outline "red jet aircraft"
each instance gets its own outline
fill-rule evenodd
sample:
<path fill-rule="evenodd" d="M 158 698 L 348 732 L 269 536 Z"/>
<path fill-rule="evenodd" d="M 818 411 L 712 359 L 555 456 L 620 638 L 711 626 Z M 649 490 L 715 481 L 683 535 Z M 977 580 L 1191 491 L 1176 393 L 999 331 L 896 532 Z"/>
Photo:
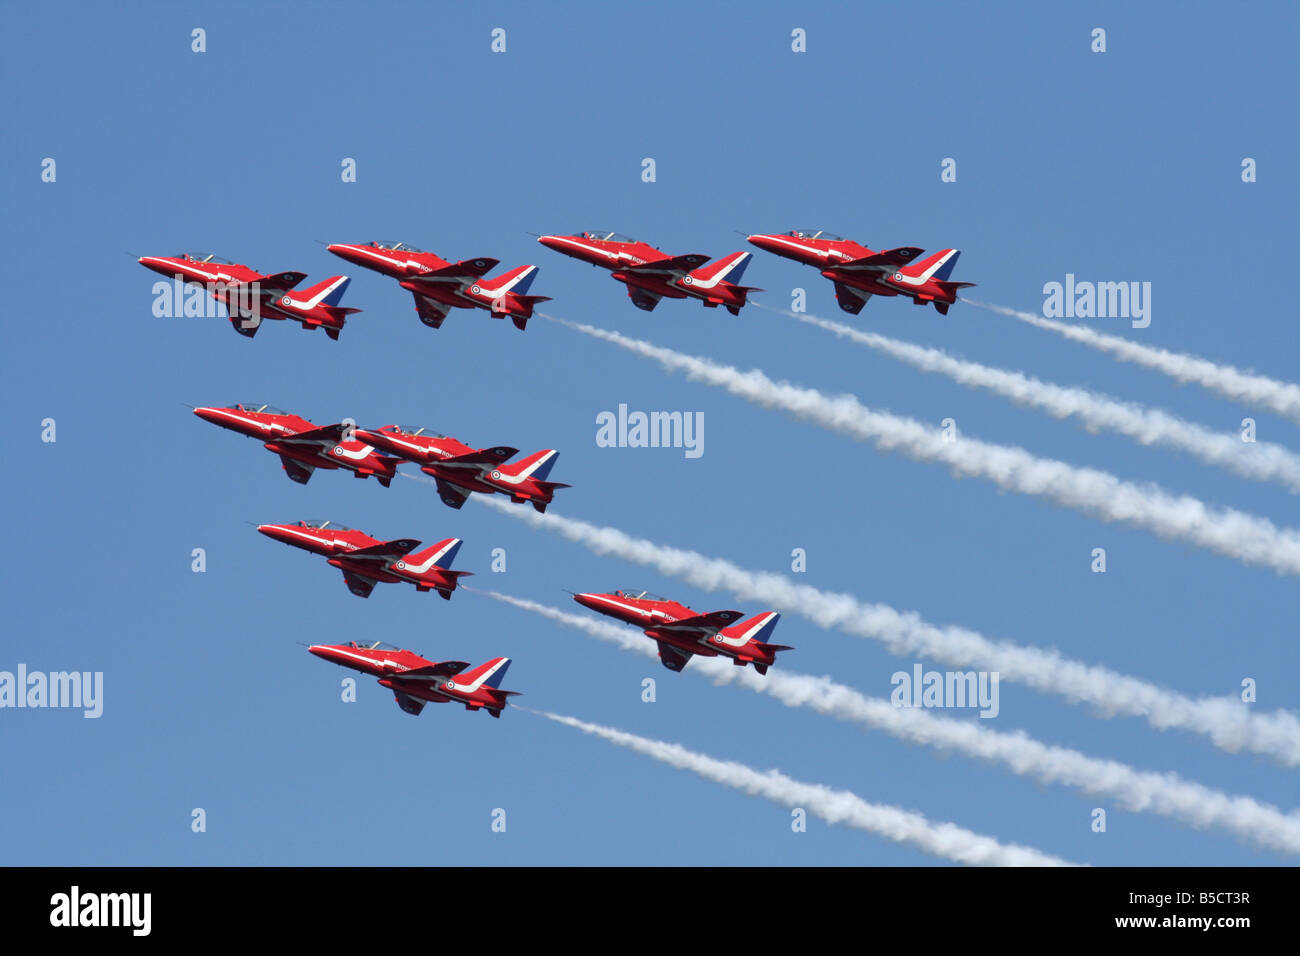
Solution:
<path fill-rule="evenodd" d="M 746 303 L 748 293 L 764 290 L 737 284 L 753 255 L 742 251 L 731 254 L 702 269 L 710 257 L 697 254 L 670 256 L 647 244 L 616 233 L 602 231 L 541 236 L 538 241 L 549 248 L 574 258 L 611 270 L 613 278 L 626 284 L 634 306 L 651 312 L 663 297 L 682 299 L 689 297 L 700 299 L 706 307 L 723 306 L 735 316 Z"/>
<path fill-rule="evenodd" d="M 292 320 L 300 322 L 304 331 L 322 327 L 331 339 L 337 340 L 347 317 L 362 310 L 341 307 L 339 303 L 351 280 L 346 276 L 333 276 L 307 289 L 293 293 L 288 292 L 307 276 L 299 272 L 265 274 L 215 256 L 182 254 L 174 257 L 141 257 L 138 261 L 149 269 L 169 277 L 180 277 L 185 283 L 203 286 L 214 299 L 226 306 L 232 326 L 240 335 L 252 338 L 260 327 L 262 319 Z"/>
<path fill-rule="evenodd" d="M 692 655 L 730 657 L 738 667 L 750 662 L 759 674 L 766 674 L 768 667 L 774 664 L 776 652 L 794 649 L 785 645 L 766 643 L 780 618 L 779 613 L 770 611 L 761 613 L 739 624 L 734 624 L 742 615 L 740 611 L 726 610 L 700 614 L 681 604 L 642 590 L 623 589 L 607 593 L 574 593 L 574 600 L 587 608 L 637 626 L 658 643 L 659 656 L 664 666 L 673 671 L 682 671 Z"/>
<path fill-rule="evenodd" d="M 922 306 L 932 302 L 940 314 L 947 314 L 950 306 L 957 301 L 957 291 L 974 283 L 948 281 L 961 253 L 955 249 L 944 249 L 918 261 L 924 250 L 916 247 L 905 247 L 879 252 L 821 230 L 793 230 L 787 233 L 748 236 L 749 242 L 767 251 L 820 269 L 823 276 L 834 282 L 838 305 L 846 312 L 857 315 L 871 295 L 911 297 L 913 304 Z"/>
<path fill-rule="evenodd" d="M 195 414 L 206 421 L 248 436 L 265 440 L 265 447 L 280 456 L 285 471 L 290 479 L 305 485 L 316 468 L 331 470 L 342 468 L 352 471 L 357 479 L 373 476 L 385 487 L 389 487 L 401 460 L 379 454 L 373 447 L 348 436 L 349 426 L 338 424 L 320 427 L 300 417 L 262 403 L 238 403 L 225 407 L 201 407 L 193 409 Z"/>
<path fill-rule="evenodd" d="M 419 715 L 427 702 L 439 703 L 460 702 L 470 711 L 484 709 L 498 719 L 510 696 L 518 696 L 518 692 L 500 690 L 499 686 L 511 662 L 509 658 L 496 658 L 467 671 L 468 663 L 456 661 L 436 663 L 410 651 L 377 640 L 334 645 L 310 645 L 307 650 L 322 659 L 381 678 L 377 683 L 394 691 L 396 704 L 407 714 Z"/>
<path fill-rule="evenodd" d="M 400 242 L 377 241 L 366 244 L 334 244 L 327 246 L 329 251 L 355 264 L 399 280 L 401 287 L 413 293 L 421 322 L 435 329 L 440 327 L 451 308 L 484 308 L 495 318 L 510 316 L 517 329 L 524 330 L 536 304 L 551 300 L 548 296 L 526 295 L 538 271 L 534 265 L 520 266 L 493 279 L 481 278 L 499 263 L 497 259 L 479 258 L 451 263 L 436 255 Z"/>
<path fill-rule="evenodd" d="M 377 582 L 412 582 L 420 592 L 435 590 L 448 601 L 461 578 L 473 573 L 449 569 L 463 542 L 459 538 L 445 539 L 418 553 L 413 553 L 421 542 L 413 539 L 379 540 L 361 532 L 331 521 L 301 521 L 291 525 L 260 524 L 256 530 L 272 539 L 327 557 L 329 564 L 341 570 L 349 590 L 359 597 L 368 598 Z"/>
<path fill-rule="evenodd" d="M 515 503 L 531 502 L 536 510 L 544 513 L 556 490 L 570 485 L 546 480 L 559 455 L 556 450 L 541 450 L 510 465 L 502 464 L 519 450 L 504 446 L 476 450 L 457 440 L 422 427 L 387 425 L 377 430 L 355 430 L 355 437 L 383 451 L 420 465 L 422 471 L 436 479 L 439 496 L 450 507 L 459 509 L 472 492 L 507 494 Z"/>

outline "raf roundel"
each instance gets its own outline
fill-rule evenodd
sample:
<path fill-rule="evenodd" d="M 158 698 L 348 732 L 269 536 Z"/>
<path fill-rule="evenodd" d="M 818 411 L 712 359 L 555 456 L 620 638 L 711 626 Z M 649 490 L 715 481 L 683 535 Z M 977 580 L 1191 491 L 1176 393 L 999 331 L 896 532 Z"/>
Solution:
<path fill-rule="evenodd" d="M 335 455 L 343 455 L 343 450 L 340 446 L 336 445 L 333 450 Z"/>
<path fill-rule="evenodd" d="M 471 287 L 471 292 L 476 295 L 480 293 L 480 287 L 476 284 Z"/>
<path fill-rule="evenodd" d="M 497 479 L 501 479 L 501 474 L 499 470 L 494 470 L 492 473 L 492 478 Z"/>
<path fill-rule="evenodd" d="M 399 569 L 405 569 L 406 565 L 404 561 L 398 561 L 396 567 Z"/>

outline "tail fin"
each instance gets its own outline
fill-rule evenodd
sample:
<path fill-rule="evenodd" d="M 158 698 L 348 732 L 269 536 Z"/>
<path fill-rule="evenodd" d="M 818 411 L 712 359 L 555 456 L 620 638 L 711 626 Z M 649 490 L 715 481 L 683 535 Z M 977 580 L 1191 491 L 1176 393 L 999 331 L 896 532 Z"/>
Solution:
<path fill-rule="evenodd" d="M 752 258 L 752 254 L 747 252 L 736 252 L 691 272 L 690 277 L 698 284 L 710 287 L 723 280 L 738 285 L 746 268 Z"/>
<path fill-rule="evenodd" d="M 538 271 L 538 267 L 534 265 L 524 265 L 508 271 L 493 279 L 480 281 L 479 286 L 489 294 L 498 295 L 508 292 L 513 292 L 521 296 L 527 293 Z"/>
<path fill-rule="evenodd" d="M 463 543 L 462 539 L 456 538 L 449 538 L 438 542 L 420 552 L 409 554 L 405 559 L 407 564 L 426 568 L 433 565 L 443 568 L 450 568 Z"/>
<path fill-rule="evenodd" d="M 298 306 L 309 309 L 322 304 L 329 306 L 337 307 L 351 280 L 346 276 L 334 276 L 308 288 L 300 291 L 291 297 Z"/>
<path fill-rule="evenodd" d="M 499 689 L 501 681 L 504 677 L 511 662 L 509 658 L 501 657 L 490 660 L 470 670 L 460 673 L 454 681 L 460 690 L 473 691 L 484 685 L 495 690 Z"/>
<path fill-rule="evenodd" d="M 960 251 L 953 249 L 943 249 L 931 255 L 915 262 L 901 269 L 902 274 L 911 278 L 918 278 L 924 281 L 934 277 L 940 280 L 947 280 L 956 264 L 960 255 Z"/>
<path fill-rule="evenodd" d="M 768 611 L 756 615 L 748 619 L 721 630 L 721 636 L 735 640 L 742 639 L 754 641 L 767 644 L 780 618 L 780 613 Z"/>
<path fill-rule="evenodd" d="M 560 453 L 555 450 L 542 450 L 526 457 L 515 463 L 508 465 L 502 465 L 499 470 L 509 476 L 524 478 L 531 477 L 538 480 L 547 479 Z"/>

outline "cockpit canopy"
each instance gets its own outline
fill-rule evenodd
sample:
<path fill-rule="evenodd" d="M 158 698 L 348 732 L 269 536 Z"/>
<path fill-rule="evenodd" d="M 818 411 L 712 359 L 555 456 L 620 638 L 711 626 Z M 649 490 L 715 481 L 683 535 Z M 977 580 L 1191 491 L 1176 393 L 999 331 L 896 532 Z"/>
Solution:
<path fill-rule="evenodd" d="M 323 530 L 327 528 L 331 530 L 342 531 L 350 531 L 354 529 L 340 523 L 328 520 L 304 520 L 299 522 L 299 525 L 306 528 L 317 530 Z"/>
<path fill-rule="evenodd" d="M 226 407 L 231 410 L 255 413 L 277 415 L 285 415 L 290 414 L 282 410 L 263 403 L 253 402 L 255 403 L 237 403 Z"/>
<path fill-rule="evenodd" d="M 642 589 L 618 589 L 613 592 L 615 596 L 636 600 L 641 600 L 665 602 L 669 599 L 664 597 Z"/>
<path fill-rule="evenodd" d="M 586 231 L 576 234 L 580 238 L 620 243 L 635 243 L 637 240 L 622 234 L 605 230 L 598 230 L 596 231 Z"/>
<path fill-rule="evenodd" d="M 393 426 L 404 434 L 415 437 L 422 437 L 443 438 L 448 437 L 440 433 L 434 431 L 425 426 L 405 425 Z"/>
<path fill-rule="evenodd" d="M 377 248 L 398 252 L 425 253 L 427 250 L 420 249 L 399 241 L 373 241 L 371 244 Z"/>
<path fill-rule="evenodd" d="M 179 258 L 186 259 L 200 263 L 209 263 L 227 265 L 236 265 L 232 261 L 212 254 L 181 253 L 174 258 Z"/>
<path fill-rule="evenodd" d="M 823 230 L 809 229 L 805 230 L 795 229 L 788 233 L 791 237 L 814 240 L 844 241 L 842 237 Z"/>
<path fill-rule="evenodd" d="M 401 649 L 393 645 L 380 641 L 372 641 L 350 642 L 350 646 L 361 649 L 397 652 Z"/>

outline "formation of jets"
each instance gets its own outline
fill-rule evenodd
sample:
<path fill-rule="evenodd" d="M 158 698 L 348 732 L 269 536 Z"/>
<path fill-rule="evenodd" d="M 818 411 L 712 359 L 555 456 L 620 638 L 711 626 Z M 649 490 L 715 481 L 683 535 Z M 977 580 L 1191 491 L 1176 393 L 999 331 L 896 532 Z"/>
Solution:
<path fill-rule="evenodd" d="M 401 460 L 382 455 L 369 445 L 348 436 L 349 426 L 339 423 L 320 427 L 298 416 L 263 403 L 238 403 L 224 407 L 197 407 L 193 413 L 208 422 L 253 438 L 263 439 L 265 448 L 278 455 L 289 478 L 298 484 L 306 484 L 316 469 L 348 469 L 358 478 L 375 477 L 383 487 L 389 487 Z"/>
<path fill-rule="evenodd" d="M 290 480 L 306 485 L 316 469 L 349 469 L 358 479 L 374 476 L 381 485 L 389 488 L 400 464 L 412 461 L 436 479 L 439 495 L 446 505 L 459 509 L 472 492 L 505 494 L 515 503 L 530 503 L 538 511 L 544 513 L 556 490 L 572 486 L 547 480 L 560 452 L 546 448 L 511 464 L 504 464 L 518 449 L 502 446 L 479 450 L 423 427 L 387 425 L 375 430 L 360 429 L 342 422 L 320 427 L 296 415 L 263 403 L 237 403 L 227 407 L 195 407 L 194 414 L 208 422 L 264 441 L 264 447 L 278 455 Z"/>
<path fill-rule="evenodd" d="M 744 615 L 737 610 L 724 610 L 700 614 L 682 604 L 640 589 L 622 589 L 607 593 L 578 593 L 573 595 L 576 602 L 592 610 L 642 628 L 645 634 L 657 642 L 660 660 L 666 668 L 679 673 L 694 655 L 729 657 L 736 666 L 753 665 L 758 674 L 766 674 L 769 666 L 775 663 L 777 653 L 793 647 L 768 642 L 780 618 L 779 613 L 772 611 L 761 612 L 740 623 L 735 623 Z"/>
<path fill-rule="evenodd" d="M 506 494 L 515 503 L 531 503 L 536 510 L 544 513 L 556 490 L 572 486 L 547 480 L 560 454 L 554 448 L 538 451 L 510 465 L 503 463 L 519 451 L 506 445 L 476 450 L 454 438 L 417 426 L 386 425 L 376 430 L 357 429 L 355 437 L 398 458 L 418 464 L 423 472 L 435 478 L 439 495 L 443 502 L 452 508 L 459 509 L 472 492 Z"/>
<path fill-rule="evenodd" d="M 379 641 L 329 645 L 309 645 L 309 652 L 323 659 L 379 678 L 378 683 L 394 692 L 396 704 L 406 713 L 417 717 L 427 703 L 462 703 L 468 711 L 485 710 L 495 718 L 500 717 L 509 697 L 518 696 L 517 692 L 501 690 L 500 685 L 511 662 L 509 658 L 498 657 L 467 671 L 468 663 L 457 661 L 433 662 L 416 653 Z"/>
<path fill-rule="evenodd" d="M 498 320 L 507 317 L 523 331 L 537 306 L 551 297 L 528 294 L 539 268 L 528 263 L 487 278 L 500 261 L 486 256 L 453 262 L 401 241 L 374 241 L 367 243 L 326 245 L 329 252 L 351 263 L 394 279 L 414 297 L 417 315 L 426 326 L 439 329 L 452 309 L 482 309 Z M 795 230 L 784 233 L 749 235 L 748 241 L 761 249 L 815 268 L 833 283 L 838 304 L 845 311 L 857 315 L 872 296 L 906 296 L 916 305 L 932 304 L 945 316 L 960 290 L 974 284 L 950 279 L 960 253 L 946 248 L 924 258 L 922 248 L 907 246 L 879 251 L 822 230 Z M 538 241 L 550 249 L 610 271 L 611 277 L 624 284 L 634 307 L 652 312 L 663 298 L 699 300 L 706 308 L 722 307 L 737 316 L 758 287 L 739 284 L 753 254 L 737 251 L 714 261 L 702 254 L 670 255 L 649 244 L 615 232 L 602 230 L 539 236 Z M 252 339 L 265 319 L 297 321 L 306 330 L 321 328 L 336 341 L 348 317 L 362 310 L 340 305 L 351 280 L 347 275 L 332 276 L 304 290 L 294 291 L 307 275 L 294 271 L 265 273 L 214 255 L 183 254 L 175 256 L 143 256 L 137 261 L 154 272 L 203 288 L 225 307 L 234 330 Z"/>
<path fill-rule="evenodd" d="M 560 453 L 546 448 L 511 462 L 519 450 L 509 446 L 475 447 L 422 426 L 357 427 L 348 421 L 323 426 L 261 402 L 193 408 L 203 420 L 262 441 L 294 483 L 307 484 L 315 470 L 346 470 L 389 487 L 401 464 L 411 463 L 433 478 L 442 502 L 458 510 L 473 493 L 504 495 L 544 513 L 557 491 L 571 485 L 549 480 Z M 951 280 L 960 252 L 946 247 L 928 256 L 919 247 L 905 246 L 879 251 L 822 230 L 792 230 L 785 233 L 748 235 L 750 245 L 812 267 L 832 282 L 840 309 L 857 315 L 872 296 L 905 297 L 946 315 L 968 283 Z M 489 277 L 500 261 L 486 256 L 453 262 L 401 241 L 327 245 L 329 253 L 394 280 L 413 296 L 419 319 L 438 330 L 452 309 L 481 309 L 522 329 L 547 296 L 529 294 L 539 268 L 529 263 Z M 702 254 L 670 255 L 649 244 L 608 230 L 536 237 L 549 249 L 608 270 L 639 310 L 653 311 L 662 299 L 694 299 L 737 316 L 757 287 L 740 284 L 753 254 L 737 251 L 714 261 Z M 199 286 L 224 307 L 235 332 L 252 339 L 265 319 L 293 321 L 337 340 L 348 317 L 361 310 L 340 305 L 351 278 L 338 274 L 299 291 L 303 272 L 265 273 L 214 255 L 141 256 L 140 265 L 189 286 Z M 770 642 L 781 615 L 770 609 L 746 618 L 735 609 L 703 613 L 644 590 L 574 593 L 578 604 L 639 628 L 656 643 L 662 665 L 679 673 L 694 656 L 723 657 L 764 674 L 790 646 Z M 449 599 L 468 572 L 451 569 L 463 541 L 448 537 L 420 551 L 421 541 L 409 538 L 381 540 L 335 521 L 257 525 L 263 535 L 322 557 L 341 572 L 351 594 L 367 599 L 378 583 L 407 583 Z M 380 641 L 310 645 L 312 655 L 377 677 L 405 713 L 419 715 L 427 703 L 456 702 L 499 718 L 513 692 L 499 689 L 510 659 L 498 657 L 474 668 L 460 661 L 436 662 Z"/>

